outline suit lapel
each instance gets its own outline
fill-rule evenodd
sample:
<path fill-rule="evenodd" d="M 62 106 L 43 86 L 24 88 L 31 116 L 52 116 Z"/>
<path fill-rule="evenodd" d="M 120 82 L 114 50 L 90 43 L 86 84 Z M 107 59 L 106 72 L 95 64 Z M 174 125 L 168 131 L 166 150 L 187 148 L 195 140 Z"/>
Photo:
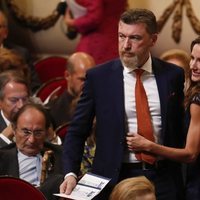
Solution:
<path fill-rule="evenodd" d="M 116 106 L 117 104 L 120 108 L 121 113 L 123 111 L 121 110 L 124 106 L 124 89 L 123 84 L 124 86 L 123 79 L 123 66 L 122 68 L 121 62 L 118 62 L 116 63 L 112 66 L 113 73 L 112 71 L 113 76 L 111 76 L 110 81 L 110 86 L 112 86 L 112 89 L 113 97 L 115 97 Z"/>
<path fill-rule="evenodd" d="M 165 131 L 166 117 L 167 110 L 168 92 L 169 91 L 168 84 L 167 76 L 166 76 L 164 68 L 161 64 L 157 59 L 153 58 L 152 61 L 153 72 L 154 72 L 157 85 L 158 89 L 159 96 L 160 100 L 161 111 L 162 129 L 162 135 Z"/>
<path fill-rule="evenodd" d="M 0 132 L 2 132 L 7 126 L 0 112 Z"/>
<path fill-rule="evenodd" d="M 11 174 L 15 177 L 19 177 L 19 169 L 18 165 L 19 166 L 18 162 L 17 151 L 16 146 L 14 147 L 9 150 L 8 163 L 12 163 L 12 165 L 9 164 L 9 170 Z"/>
<path fill-rule="evenodd" d="M 111 67 L 112 72 L 112 76 L 110 78 L 110 82 L 109 87 L 112 86 L 111 91 L 112 89 L 112 97 L 111 95 L 112 102 L 109 103 L 114 106 L 116 113 L 115 111 L 115 116 L 117 120 L 117 124 L 118 123 L 121 125 L 118 127 L 122 127 L 124 128 L 125 121 L 124 120 L 125 113 L 124 96 L 124 92 L 123 73 L 123 67 L 120 60 L 116 60 L 114 64 Z M 120 133 L 125 133 L 125 129 L 121 130 L 120 129 Z"/>

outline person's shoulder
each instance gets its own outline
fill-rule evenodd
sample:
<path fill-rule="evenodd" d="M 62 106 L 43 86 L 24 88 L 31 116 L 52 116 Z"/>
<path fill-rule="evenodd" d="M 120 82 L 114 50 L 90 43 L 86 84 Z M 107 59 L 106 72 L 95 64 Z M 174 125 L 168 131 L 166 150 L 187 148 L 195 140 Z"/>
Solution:
<path fill-rule="evenodd" d="M 69 98 L 73 98 L 67 93 L 67 90 L 66 90 L 61 94 L 56 96 L 52 99 L 50 99 L 48 103 L 45 105 L 49 108 L 51 108 L 57 105 L 58 103 L 60 106 L 60 103 L 69 99 Z"/>
<path fill-rule="evenodd" d="M 172 71 L 180 73 L 184 73 L 184 71 L 182 67 L 178 66 L 175 64 L 167 62 L 161 59 L 156 57 L 152 57 L 152 62 L 153 66 L 155 66 L 159 68 L 164 71 Z"/>
<path fill-rule="evenodd" d="M 87 73 L 92 74 L 98 73 L 102 73 L 107 71 L 111 71 L 122 68 L 122 64 L 119 58 L 115 58 L 117 59 L 113 59 L 105 62 L 101 64 L 99 64 L 94 67 L 90 69 L 89 69 Z"/>
<path fill-rule="evenodd" d="M 0 152 L 8 152 L 8 150 L 15 149 L 16 147 L 16 143 L 13 142 L 13 143 L 8 144 L 1 147 L 0 148 Z"/>

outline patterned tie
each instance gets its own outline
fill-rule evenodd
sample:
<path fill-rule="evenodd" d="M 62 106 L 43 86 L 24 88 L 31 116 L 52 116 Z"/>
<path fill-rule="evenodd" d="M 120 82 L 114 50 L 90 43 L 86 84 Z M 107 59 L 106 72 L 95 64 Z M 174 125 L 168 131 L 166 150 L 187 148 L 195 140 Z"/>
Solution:
<path fill-rule="evenodd" d="M 153 130 L 149 108 L 146 93 L 143 85 L 140 78 L 144 70 L 140 69 L 139 69 L 134 70 L 136 74 L 135 97 L 136 105 L 137 124 L 138 126 L 138 134 L 139 134 L 148 139 L 148 140 L 155 141 L 153 134 Z M 136 153 L 136 158 L 139 160 L 144 161 L 148 163 L 153 164 L 155 161 L 155 157 L 149 154 L 143 153 Z"/>

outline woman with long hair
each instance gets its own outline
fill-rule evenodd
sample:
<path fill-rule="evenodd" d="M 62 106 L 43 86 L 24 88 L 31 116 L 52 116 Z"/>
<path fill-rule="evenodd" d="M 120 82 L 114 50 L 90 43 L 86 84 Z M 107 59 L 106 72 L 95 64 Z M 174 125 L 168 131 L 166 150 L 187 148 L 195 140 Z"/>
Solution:
<path fill-rule="evenodd" d="M 186 142 L 184 148 L 175 148 L 157 144 L 153 142 L 146 139 L 138 134 L 134 134 L 134 137 L 127 137 L 127 143 L 130 150 L 137 151 L 145 151 L 151 154 L 154 154 L 165 159 L 169 159 L 186 163 L 190 163 L 187 165 L 186 184 L 186 200 L 193 199 L 200 199 L 200 138 L 200 36 L 193 40 L 191 44 L 191 55 L 189 77 L 189 86 L 186 92 L 185 98 L 185 102 L 187 134 Z"/>

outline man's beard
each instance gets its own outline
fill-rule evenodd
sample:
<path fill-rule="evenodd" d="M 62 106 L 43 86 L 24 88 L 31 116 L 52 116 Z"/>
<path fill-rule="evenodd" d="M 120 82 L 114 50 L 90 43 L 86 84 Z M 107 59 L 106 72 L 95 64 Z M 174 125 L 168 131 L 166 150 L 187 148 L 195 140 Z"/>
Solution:
<path fill-rule="evenodd" d="M 138 57 L 139 56 L 135 55 L 131 57 L 127 57 L 122 54 L 124 53 L 121 53 L 120 58 L 123 64 L 128 68 L 132 69 L 136 67 L 138 67 L 139 59 L 138 61 Z"/>

